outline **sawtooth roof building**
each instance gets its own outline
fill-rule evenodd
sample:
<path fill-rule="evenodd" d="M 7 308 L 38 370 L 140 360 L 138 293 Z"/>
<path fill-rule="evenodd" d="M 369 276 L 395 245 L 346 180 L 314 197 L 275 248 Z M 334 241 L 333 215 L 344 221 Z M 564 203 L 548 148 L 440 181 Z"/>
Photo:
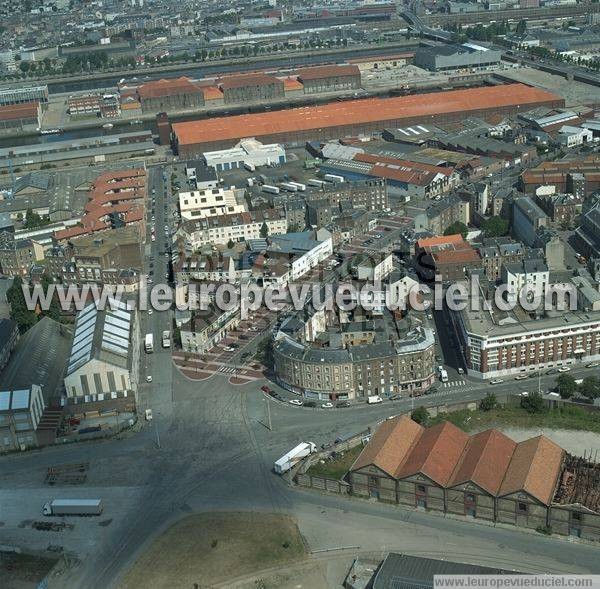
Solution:
<path fill-rule="evenodd" d="M 140 350 L 138 331 L 135 324 L 136 317 L 134 312 L 129 310 L 125 302 L 110 300 L 106 310 L 98 310 L 94 303 L 88 304 L 77 316 L 73 340 L 64 383 L 67 396 L 71 397 L 110 394 L 133 389 L 136 381 L 135 373 L 137 364 L 136 356 Z"/>

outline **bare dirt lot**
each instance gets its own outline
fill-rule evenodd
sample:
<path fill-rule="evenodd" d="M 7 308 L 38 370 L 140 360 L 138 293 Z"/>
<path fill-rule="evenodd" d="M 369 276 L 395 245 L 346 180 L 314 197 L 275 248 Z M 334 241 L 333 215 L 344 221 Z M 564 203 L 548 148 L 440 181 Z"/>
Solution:
<path fill-rule="evenodd" d="M 37 587 L 39 583 L 55 565 L 57 559 L 49 558 L 44 558 L 36 556 L 11 552 L 0 552 L 0 586 L 4 589 L 28 589 Z"/>
<path fill-rule="evenodd" d="M 174 525 L 158 538 L 152 544 L 135 563 L 122 582 L 121 589 L 141 589 L 188 588 L 195 587 L 202 588 L 213 587 L 226 581 L 273 567 L 301 561 L 305 558 L 305 549 L 295 522 L 289 517 L 272 514 L 256 513 L 206 513 L 187 517 Z"/>

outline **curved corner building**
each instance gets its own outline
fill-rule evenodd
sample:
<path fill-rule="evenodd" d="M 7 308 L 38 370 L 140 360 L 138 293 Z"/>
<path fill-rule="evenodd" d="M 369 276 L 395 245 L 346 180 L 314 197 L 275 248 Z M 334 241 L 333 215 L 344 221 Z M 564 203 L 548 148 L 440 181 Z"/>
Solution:
<path fill-rule="evenodd" d="M 408 325 L 397 331 L 393 339 L 377 341 L 377 335 L 385 337 L 385 332 L 373 332 L 364 322 L 359 334 L 355 329 L 348 338 L 346 332 L 341 334 L 339 347 L 320 347 L 307 339 L 306 335 L 311 333 L 310 320 L 304 323 L 296 315 L 286 319 L 274 336 L 274 369 L 278 383 L 288 390 L 309 399 L 322 400 L 341 400 L 366 398 L 373 395 L 388 396 L 394 395 L 415 396 L 423 394 L 435 382 L 434 361 L 434 337 L 432 329 Z"/>

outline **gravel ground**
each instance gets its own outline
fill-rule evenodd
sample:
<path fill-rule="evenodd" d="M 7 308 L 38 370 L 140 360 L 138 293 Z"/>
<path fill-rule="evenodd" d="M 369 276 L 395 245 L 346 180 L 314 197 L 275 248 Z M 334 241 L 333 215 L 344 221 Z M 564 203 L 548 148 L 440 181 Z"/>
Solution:
<path fill-rule="evenodd" d="M 518 442 L 543 434 L 559 445 L 570 453 L 576 455 L 583 456 L 584 452 L 589 454 L 590 450 L 600 452 L 600 435 L 596 433 L 576 430 L 557 430 L 541 428 L 520 428 L 501 426 L 497 426 L 501 431 L 514 440 Z"/>
<path fill-rule="evenodd" d="M 575 106 L 583 103 L 594 102 L 598 101 L 598 88 L 590 85 L 574 81 L 569 81 L 563 77 L 551 74 L 531 68 L 517 68 L 509 70 L 503 70 L 501 74 L 514 80 L 536 86 L 558 94 L 565 98 L 565 102 L 566 106 Z"/>

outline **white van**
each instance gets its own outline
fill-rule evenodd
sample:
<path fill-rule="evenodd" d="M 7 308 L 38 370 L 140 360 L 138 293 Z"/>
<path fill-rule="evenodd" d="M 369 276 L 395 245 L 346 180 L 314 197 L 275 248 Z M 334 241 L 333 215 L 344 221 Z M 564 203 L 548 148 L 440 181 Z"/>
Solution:
<path fill-rule="evenodd" d="M 367 401 L 369 404 L 373 404 L 382 403 L 383 401 L 383 399 L 378 395 L 372 395 L 374 396 L 369 396 Z"/>

